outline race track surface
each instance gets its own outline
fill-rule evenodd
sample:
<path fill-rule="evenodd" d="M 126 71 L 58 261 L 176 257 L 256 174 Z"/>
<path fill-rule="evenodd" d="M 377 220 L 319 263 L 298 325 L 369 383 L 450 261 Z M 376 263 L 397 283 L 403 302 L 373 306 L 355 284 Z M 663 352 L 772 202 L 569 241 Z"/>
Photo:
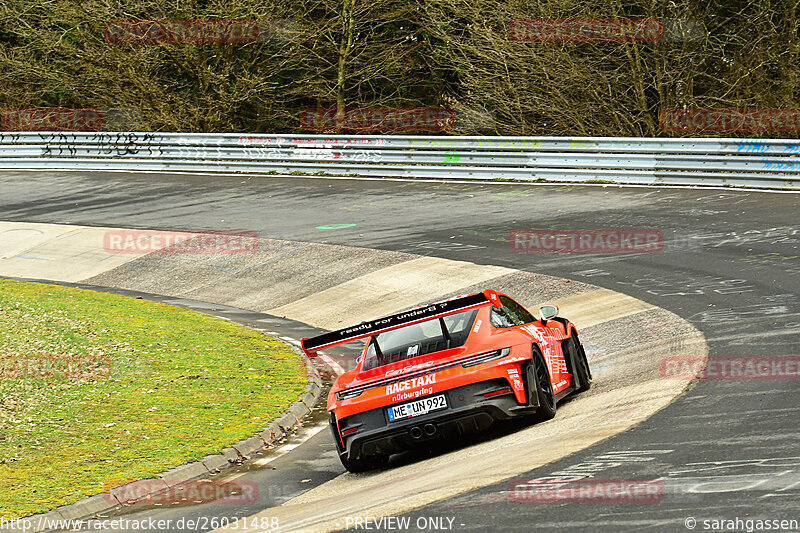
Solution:
<path fill-rule="evenodd" d="M 684 318 L 705 336 L 711 360 L 726 357 L 783 357 L 800 355 L 800 226 L 798 220 L 800 201 L 796 195 L 744 191 L 533 185 L 435 183 L 309 179 L 66 173 L 6 173 L 0 180 L 0 220 L 95 226 L 207 230 L 252 230 L 265 239 L 331 244 L 442 258 L 566 278 L 620 292 Z M 618 503 L 512 501 L 507 480 L 422 506 L 408 515 L 413 531 L 418 523 L 431 530 L 431 517 L 444 517 L 454 530 L 619 530 L 686 531 L 696 518 L 695 529 L 704 530 L 704 519 L 800 519 L 800 435 L 796 418 L 800 392 L 796 375 L 793 379 L 699 380 L 682 396 L 636 426 L 575 453 L 513 477 L 522 480 L 569 476 L 605 480 L 658 479 L 665 490 L 658 502 Z M 639 228 L 662 231 L 665 241 L 664 251 L 650 254 L 519 254 L 509 249 L 509 231 L 535 229 Z M 311 471 L 313 491 L 266 496 L 250 512 L 325 489 L 323 482 L 342 483 L 326 432 L 319 432 L 295 450 L 274 460 L 283 466 L 275 485 Z M 624 333 L 640 343 L 658 333 L 658 319 L 633 325 Z M 528 431 L 511 429 L 502 439 Z M 634 386 L 639 376 L 634 372 L 627 377 Z M 263 485 L 269 487 L 269 472 L 263 472 Z M 435 480 L 436 469 L 425 474 Z M 475 446 L 491 446 L 491 440 Z"/>

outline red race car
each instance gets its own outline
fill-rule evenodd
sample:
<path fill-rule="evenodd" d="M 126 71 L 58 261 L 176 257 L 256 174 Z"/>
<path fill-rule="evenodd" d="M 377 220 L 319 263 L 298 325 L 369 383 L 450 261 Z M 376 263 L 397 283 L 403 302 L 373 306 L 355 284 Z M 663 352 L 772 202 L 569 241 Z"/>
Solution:
<path fill-rule="evenodd" d="M 458 439 L 462 434 L 486 429 L 496 420 L 527 416 L 538 421 L 555 417 L 557 402 L 569 394 L 589 389 L 591 382 L 590 369 L 575 326 L 567 320 L 557 317 L 558 309 L 551 305 L 541 307 L 539 320 L 507 295 L 487 290 L 431 304 L 301 341 L 308 357 L 316 357 L 317 351 L 360 339 L 368 338 L 355 368 L 339 376 L 327 399 L 331 427 L 341 461 L 347 470 L 355 472 L 386 466 L 390 455 L 439 439 Z"/>

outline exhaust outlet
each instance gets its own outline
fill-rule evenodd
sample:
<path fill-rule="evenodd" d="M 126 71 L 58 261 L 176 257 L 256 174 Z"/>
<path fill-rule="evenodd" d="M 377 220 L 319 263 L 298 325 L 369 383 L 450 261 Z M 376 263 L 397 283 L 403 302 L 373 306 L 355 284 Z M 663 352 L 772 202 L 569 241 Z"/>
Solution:
<path fill-rule="evenodd" d="M 436 433 L 437 429 L 435 425 L 431 423 L 428 423 L 423 426 L 423 430 L 426 436 L 432 436 Z"/>
<path fill-rule="evenodd" d="M 420 439 L 423 435 L 423 431 L 419 426 L 415 426 L 411 428 L 410 427 L 409 433 L 411 437 L 412 438 L 416 440 L 416 439 Z"/>

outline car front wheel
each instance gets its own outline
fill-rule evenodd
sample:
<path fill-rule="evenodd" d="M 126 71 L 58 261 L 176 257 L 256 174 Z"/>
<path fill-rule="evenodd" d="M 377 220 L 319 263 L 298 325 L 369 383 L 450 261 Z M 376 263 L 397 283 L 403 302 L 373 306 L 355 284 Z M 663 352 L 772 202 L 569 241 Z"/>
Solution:
<path fill-rule="evenodd" d="M 538 407 L 532 418 L 537 422 L 553 419 L 556 413 L 556 402 L 551 380 L 544 358 L 538 348 L 533 346 L 533 357 L 531 362 L 527 368 L 527 383 L 529 395 L 536 395 L 538 399 Z"/>

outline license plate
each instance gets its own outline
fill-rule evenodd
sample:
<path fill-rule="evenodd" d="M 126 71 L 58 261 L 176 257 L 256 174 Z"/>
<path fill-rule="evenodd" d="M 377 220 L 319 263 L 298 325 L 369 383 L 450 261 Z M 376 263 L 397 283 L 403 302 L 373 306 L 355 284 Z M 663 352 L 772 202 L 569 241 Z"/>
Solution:
<path fill-rule="evenodd" d="M 397 406 L 391 407 L 387 409 L 390 422 L 407 418 L 423 415 L 430 412 L 446 408 L 447 406 L 445 395 L 438 395 L 432 397 L 421 399 Z"/>

